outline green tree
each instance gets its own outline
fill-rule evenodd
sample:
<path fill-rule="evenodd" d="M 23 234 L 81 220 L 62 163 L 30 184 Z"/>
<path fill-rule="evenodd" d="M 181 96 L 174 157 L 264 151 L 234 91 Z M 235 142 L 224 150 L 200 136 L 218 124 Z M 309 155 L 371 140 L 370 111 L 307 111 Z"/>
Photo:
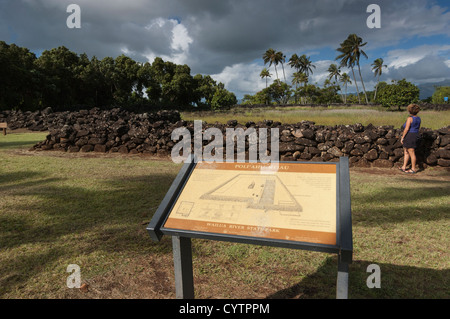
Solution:
<path fill-rule="evenodd" d="M 159 84 L 156 80 L 153 74 L 152 66 L 149 62 L 145 62 L 147 63 L 142 64 L 139 69 L 137 75 L 138 81 L 137 90 L 141 92 L 145 92 L 145 102 L 151 105 L 155 106 L 159 105 L 161 94 L 161 88 Z"/>
<path fill-rule="evenodd" d="M 330 81 L 333 77 L 334 78 L 336 83 L 337 83 L 337 80 L 340 76 L 340 68 L 335 64 L 331 64 L 328 69 L 329 74 L 328 78 Z"/>
<path fill-rule="evenodd" d="M 265 68 L 261 71 L 260 76 L 263 79 L 265 79 L 266 87 L 267 89 L 268 83 L 268 78 L 272 76 L 271 75 L 268 69 L 266 68 Z"/>
<path fill-rule="evenodd" d="M 442 87 L 437 87 L 432 97 L 432 103 L 437 104 L 441 104 L 445 103 L 444 99 L 445 97 L 450 98 L 450 86 L 440 86 Z"/>
<path fill-rule="evenodd" d="M 353 78 L 355 82 L 359 103 L 361 103 L 359 93 L 359 89 L 358 87 L 354 70 L 354 67 L 357 62 L 359 67 L 359 57 L 361 53 L 359 49 L 360 47 L 365 45 L 366 43 L 363 44 L 359 43 L 363 40 L 354 34 L 350 34 L 346 40 L 340 44 L 340 47 L 336 49 L 340 54 L 336 58 L 336 60 L 340 60 L 340 67 L 347 67 L 352 70 Z"/>
<path fill-rule="evenodd" d="M 318 98 L 320 89 L 318 87 L 313 84 L 307 84 L 307 82 L 304 86 L 299 88 L 299 92 L 300 94 L 304 99 L 303 103 L 316 103 L 317 99 Z"/>
<path fill-rule="evenodd" d="M 300 66 L 299 71 L 305 73 L 308 78 L 310 74 L 313 74 L 313 67 L 315 70 L 316 66 L 314 65 L 313 65 L 310 59 L 310 58 L 303 54 L 299 59 Z"/>
<path fill-rule="evenodd" d="M 340 81 L 345 87 L 344 103 L 347 103 L 347 86 L 348 84 L 352 84 L 350 76 L 346 73 L 343 73 L 340 77 Z"/>
<path fill-rule="evenodd" d="M 281 64 L 283 72 L 284 80 L 284 82 L 287 82 L 286 79 L 285 71 L 284 66 L 284 64 L 286 60 L 286 56 L 280 51 L 279 51 L 275 54 L 277 54 L 280 65 Z"/>
<path fill-rule="evenodd" d="M 35 67 L 36 55 L 25 48 L 21 48 L 14 44 L 8 45 L 4 41 L 0 41 L 0 109 L 9 109 L 13 108 L 34 110 L 38 104 L 41 98 L 40 89 L 42 85 L 42 81 L 43 77 L 39 70 Z"/>
<path fill-rule="evenodd" d="M 301 72 L 296 72 L 293 74 L 293 78 L 292 83 L 296 85 L 294 93 L 295 103 L 297 103 L 297 97 L 300 96 L 300 92 L 299 89 L 298 84 L 301 84 L 306 85 L 306 84 L 308 81 L 308 77 L 305 73 Z"/>
<path fill-rule="evenodd" d="M 204 76 L 200 74 L 196 74 L 194 78 L 196 89 L 195 88 L 196 96 L 196 104 L 199 106 L 211 106 L 213 98 L 217 88 L 217 84 L 215 80 L 211 76 L 207 75 Z"/>
<path fill-rule="evenodd" d="M 270 68 L 273 64 L 274 66 L 277 80 L 279 79 L 277 69 L 277 65 L 281 62 L 282 56 L 277 52 L 274 49 L 270 48 L 264 53 L 263 57 L 264 65 L 269 64 L 269 66 Z"/>
<path fill-rule="evenodd" d="M 43 76 L 43 81 L 41 90 L 43 103 L 46 106 L 50 106 L 55 110 L 61 110 L 74 105 L 77 101 L 76 92 L 76 88 L 79 83 L 76 76 L 76 71 L 79 64 L 79 56 L 62 45 L 61 47 L 43 51 L 42 55 L 35 61 L 37 68 Z"/>
<path fill-rule="evenodd" d="M 291 94 L 291 87 L 286 83 L 279 80 L 275 81 L 266 89 L 268 96 L 269 94 L 270 99 L 275 101 L 275 103 L 280 104 L 284 104 L 288 102 Z"/>
<path fill-rule="evenodd" d="M 341 66 L 345 66 L 351 68 L 354 76 L 354 69 L 353 68 L 355 64 L 358 66 L 359 74 L 363 88 L 364 96 L 365 94 L 366 104 L 368 104 L 368 100 L 363 79 L 362 77 L 360 65 L 360 58 L 361 54 L 368 59 L 367 55 L 361 48 L 365 46 L 368 43 L 366 42 L 363 43 L 363 39 L 355 34 L 350 34 L 346 40 L 341 44 L 337 51 L 341 53 L 335 60 L 341 59 Z M 354 77 L 356 85 L 356 80 L 355 75 Z M 359 98 L 359 92 L 357 87 L 358 95 Z"/>
<path fill-rule="evenodd" d="M 188 106 L 198 101 L 198 91 L 195 86 L 196 82 L 190 74 L 190 68 L 186 65 L 176 65 L 174 62 L 166 61 L 158 57 L 153 62 L 151 67 L 153 83 L 150 88 L 147 88 L 147 95 L 150 95 L 152 100 L 157 102 L 161 106 L 173 108 Z"/>
<path fill-rule="evenodd" d="M 175 72 L 169 84 L 165 86 L 165 90 L 163 90 L 163 93 L 169 101 L 169 102 L 172 107 L 183 106 L 187 106 L 191 105 L 196 102 L 196 98 L 194 93 L 195 89 L 195 82 L 193 78 L 190 74 L 190 68 L 186 65 L 176 65 Z"/>
<path fill-rule="evenodd" d="M 374 98 L 374 102 L 376 100 L 377 94 L 378 85 L 380 81 L 380 77 L 381 77 L 383 71 L 383 67 L 387 67 L 387 65 L 384 65 L 384 60 L 381 58 L 377 58 L 372 65 L 372 69 L 374 72 L 374 76 L 377 77 L 377 84 L 375 88 Z"/>
<path fill-rule="evenodd" d="M 132 101 L 132 94 L 138 83 L 138 76 L 139 66 L 136 61 L 124 55 L 119 55 L 114 61 L 114 67 L 112 75 L 112 80 L 115 87 L 114 98 L 115 102 L 119 105 L 124 106 L 129 106 Z"/>
<path fill-rule="evenodd" d="M 114 103 L 113 95 L 102 72 L 101 63 L 94 55 L 90 61 L 86 54 L 81 54 L 79 63 L 74 72 L 75 78 L 77 79 L 76 92 L 76 103 L 79 104 L 93 106 L 99 106 L 101 107 L 110 105 Z"/>
<path fill-rule="evenodd" d="M 265 79 L 266 86 L 266 90 L 268 86 L 268 78 L 272 76 L 271 75 L 268 69 L 266 68 L 265 68 L 261 71 L 260 76 L 263 79 Z M 269 104 L 269 101 L 267 96 L 266 103 L 267 104 Z"/>
<path fill-rule="evenodd" d="M 300 58 L 297 54 L 293 54 L 290 59 L 288 63 L 291 67 L 292 68 L 293 68 L 298 72 L 300 72 L 301 64 Z"/>
<path fill-rule="evenodd" d="M 218 87 L 213 97 L 211 105 L 212 109 L 216 110 L 229 107 L 237 104 L 237 99 L 234 93 L 230 92 L 224 88 L 222 87 Z"/>
<path fill-rule="evenodd" d="M 315 93 L 315 97 L 314 102 L 317 103 L 322 104 L 341 103 L 342 101 L 338 93 L 339 89 L 340 91 L 340 86 L 335 83 L 336 82 L 331 83 L 330 79 L 326 79 L 324 83 L 324 87 L 322 88 L 318 88 Z"/>
<path fill-rule="evenodd" d="M 377 102 L 381 104 L 386 107 L 397 106 L 399 111 L 401 108 L 401 106 L 405 106 L 413 103 L 417 103 L 419 99 L 419 95 L 420 91 L 417 86 L 403 79 L 395 83 L 389 84 L 380 81 L 378 91 Z"/>
<path fill-rule="evenodd" d="M 63 46 L 49 50 L 45 50 L 39 58 L 25 48 L 20 48 L 14 44 L 10 45 L 0 40 L 0 109 L 8 109 L 15 108 L 31 110 L 41 109 L 50 105 L 54 110 L 69 110 L 78 105 L 95 106 L 109 106 L 132 107 L 136 105 L 152 105 L 169 108 L 190 106 L 194 104 L 219 107 L 237 103 L 234 94 L 227 91 L 222 83 L 217 84 L 210 76 L 198 75 L 192 78 L 190 68 L 186 65 L 180 65 L 157 58 L 151 63 L 140 63 L 124 55 L 114 58 L 108 56 L 99 61 L 95 56 L 90 60 L 85 53 L 78 55 Z"/>

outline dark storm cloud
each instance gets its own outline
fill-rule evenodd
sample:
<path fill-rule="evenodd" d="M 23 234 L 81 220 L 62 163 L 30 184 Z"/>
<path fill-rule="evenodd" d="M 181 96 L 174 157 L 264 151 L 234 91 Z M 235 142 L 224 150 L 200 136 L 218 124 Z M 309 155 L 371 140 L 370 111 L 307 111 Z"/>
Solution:
<path fill-rule="evenodd" d="M 351 33 L 356 33 L 368 42 L 366 52 L 397 44 L 407 39 L 432 35 L 450 36 L 450 14 L 447 9 L 436 5 L 434 0 L 308 0 L 304 1 L 292 0 L 132 0 L 126 1 L 110 0 L 1 0 L 0 5 L 0 39 L 9 43 L 14 42 L 35 51 L 54 48 L 63 45 L 75 52 L 102 58 L 106 56 L 116 57 L 124 52 L 140 62 L 159 56 L 189 65 L 194 73 L 219 74 L 227 67 L 241 65 L 238 69 L 242 71 L 256 60 L 262 62 L 262 54 L 269 48 L 283 51 L 289 58 L 293 53 L 302 54 L 306 52 L 329 50 L 333 54 L 325 59 L 334 59 L 335 48 Z M 382 29 L 369 29 L 366 25 L 367 14 L 366 9 L 370 3 L 376 3 L 382 8 Z M 81 8 L 82 29 L 68 29 L 66 25 L 67 14 L 66 9 L 70 3 L 77 3 Z M 450 58 L 435 57 L 442 63 Z M 370 73 L 370 67 L 365 66 L 362 71 Z"/>

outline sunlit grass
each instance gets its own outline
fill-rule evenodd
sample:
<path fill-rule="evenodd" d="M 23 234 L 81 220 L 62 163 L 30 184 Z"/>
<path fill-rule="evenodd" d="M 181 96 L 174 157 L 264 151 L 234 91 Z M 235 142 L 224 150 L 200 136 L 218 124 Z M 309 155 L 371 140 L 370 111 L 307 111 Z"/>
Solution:
<path fill-rule="evenodd" d="M 256 122 L 266 120 L 278 121 L 284 124 L 294 124 L 303 121 L 312 121 L 319 125 L 333 126 L 341 124 L 348 125 L 359 123 L 366 125 L 371 124 L 377 126 L 389 125 L 399 129 L 405 123 L 408 113 L 404 112 L 387 111 L 379 108 L 373 109 L 365 107 L 339 108 L 332 108 L 320 107 L 316 108 L 306 107 L 288 107 L 284 108 L 271 108 L 243 109 L 235 108 L 229 111 L 217 112 L 182 112 L 182 118 L 187 121 L 202 120 L 208 123 L 213 123 L 218 122 L 224 124 L 229 120 L 236 120 L 240 123 L 244 124 L 249 121 Z M 450 111 L 423 111 L 418 114 L 422 119 L 422 127 L 433 129 L 438 129 L 450 125 Z"/>
<path fill-rule="evenodd" d="M 0 137 L 0 298 L 108 298 L 112 296 L 120 298 L 174 298 L 172 255 L 170 241 L 166 236 L 160 244 L 152 242 L 145 229 L 178 172 L 180 165 L 165 161 L 133 156 L 113 156 L 101 155 L 86 157 L 64 153 L 26 152 L 29 147 L 42 139 L 42 134 L 12 134 Z M 351 169 L 351 190 L 353 219 L 354 261 L 350 268 L 349 298 L 448 298 L 450 228 L 448 206 L 450 183 L 447 171 L 431 170 L 413 177 L 380 169 L 369 173 L 356 169 Z M 322 253 L 194 239 L 193 246 L 196 298 L 334 298 L 337 267 L 336 256 Z M 66 288 L 66 266 L 77 263 L 82 268 L 82 281 L 90 283 L 91 291 L 85 295 Z M 366 287 L 367 267 L 371 264 L 378 264 L 381 268 L 382 288 L 373 290 Z"/>

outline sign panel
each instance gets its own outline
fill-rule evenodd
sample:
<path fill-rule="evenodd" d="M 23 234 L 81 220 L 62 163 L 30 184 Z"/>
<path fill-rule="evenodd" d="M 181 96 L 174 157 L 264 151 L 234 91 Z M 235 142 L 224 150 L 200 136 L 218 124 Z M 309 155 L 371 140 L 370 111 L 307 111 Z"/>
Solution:
<path fill-rule="evenodd" d="M 330 245 L 337 245 L 337 220 L 338 216 L 337 189 L 337 163 L 312 164 L 308 163 L 281 163 L 277 164 L 249 163 L 215 163 L 201 162 L 196 164 L 179 195 L 171 208 L 161 230 L 180 230 L 196 232 L 220 234 L 226 236 L 242 236 Z"/>

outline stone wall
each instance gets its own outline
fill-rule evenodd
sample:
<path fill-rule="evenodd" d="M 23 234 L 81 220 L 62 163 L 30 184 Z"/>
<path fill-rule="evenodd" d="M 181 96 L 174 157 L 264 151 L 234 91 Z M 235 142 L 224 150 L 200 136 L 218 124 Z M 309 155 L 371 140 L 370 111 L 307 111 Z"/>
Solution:
<path fill-rule="evenodd" d="M 194 130 L 194 123 L 182 121 L 178 111 L 161 111 L 154 113 L 137 114 L 118 109 L 104 111 L 97 109 L 55 113 L 48 109 L 40 112 L 0 112 L 0 122 L 7 120 L 10 129 L 21 128 L 50 132 L 46 140 L 34 145 L 33 150 L 53 150 L 71 152 L 89 152 L 135 154 L 147 154 L 161 156 L 169 156 L 172 148 L 177 141 L 171 141 L 172 130 L 179 127 L 187 127 L 192 134 Z M 403 162 L 403 149 L 399 139 L 402 130 L 391 126 L 355 125 L 321 126 L 307 120 L 296 124 L 284 124 L 268 120 L 256 123 L 252 122 L 241 124 L 232 119 L 226 124 L 203 124 L 203 131 L 214 126 L 222 131 L 225 140 L 226 128 L 278 128 L 280 135 L 279 153 L 281 161 L 336 161 L 342 156 L 348 156 L 351 166 L 362 167 L 375 167 L 390 168 Z M 439 130 L 421 129 L 421 142 L 417 152 L 419 167 L 435 166 L 450 167 L 450 126 Z M 203 141 L 206 146 L 210 141 Z"/>

